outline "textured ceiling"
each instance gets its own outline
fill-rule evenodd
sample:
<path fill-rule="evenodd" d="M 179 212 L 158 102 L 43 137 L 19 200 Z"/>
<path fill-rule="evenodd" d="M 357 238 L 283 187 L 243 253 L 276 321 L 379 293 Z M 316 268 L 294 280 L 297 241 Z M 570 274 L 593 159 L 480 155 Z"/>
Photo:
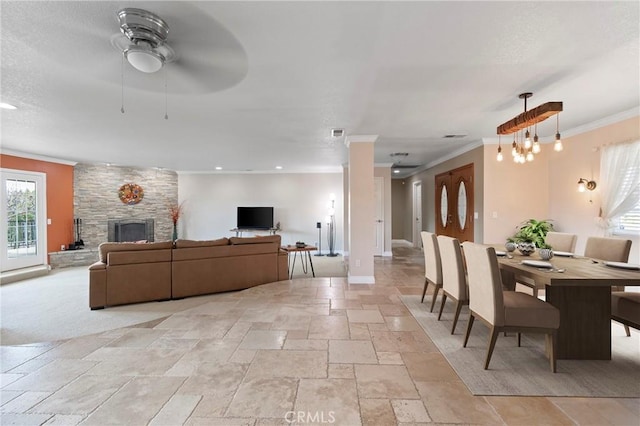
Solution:
<path fill-rule="evenodd" d="M 219 165 L 226 171 L 272 171 L 278 165 L 286 172 L 338 170 L 348 157 L 342 138 L 331 138 L 331 128 L 344 128 L 347 135 L 376 134 L 375 159 L 378 163 L 426 164 L 494 136 L 496 127 L 524 110 L 518 93 L 532 91 L 529 107 L 549 101 L 564 101 L 560 122 L 563 132 L 640 106 L 639 2 L 73 2 L 2 1 L 1 8 L 1 99 L 18 107 L 15 111 L 2 110 L 1 149 L 83 162 L 99 162 L 187 171 L 210 171 Z M 138 72 L 126 63 L 122 77 L 122 56 L 109 42 L 118 31 L 116 12 L 125 7 L 144 8 L 162 16 L 170 26 L 169 42 L 180 58 L 152 76 Z M 555 120 L 547 120 L 537 128 L 543 139 L 555 134 Z M 169 118 L 165 120 L 165 77 L 167 85 L 166 106 Z M 443 138 L 447 134 L 466 135 L 460 138 Z M 120 112 L 123 91 L 125 114 Z M 405 151 L 406 157 L 390 156 Z"/>

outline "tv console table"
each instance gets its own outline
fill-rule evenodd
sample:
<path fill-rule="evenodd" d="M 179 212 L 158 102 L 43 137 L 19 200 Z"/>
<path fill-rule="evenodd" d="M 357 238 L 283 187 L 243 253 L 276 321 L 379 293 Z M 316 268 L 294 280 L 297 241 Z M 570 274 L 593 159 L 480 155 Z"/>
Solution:
<path fill-rule="evenodd" d="M 241 237 L 243 232 L 269 231 L 269 235 L 275 235 L 279 229 L 280 228 L 272 228 L 268 229 L 260 228 L 234 228 L 229 231 L 234 232 L 236 237 Z"/>

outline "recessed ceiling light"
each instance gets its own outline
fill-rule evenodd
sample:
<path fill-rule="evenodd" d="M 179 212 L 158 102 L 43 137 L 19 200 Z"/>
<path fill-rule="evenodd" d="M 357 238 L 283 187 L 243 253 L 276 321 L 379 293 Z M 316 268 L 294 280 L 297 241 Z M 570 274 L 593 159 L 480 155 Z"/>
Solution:
<path fill-rule="evenodd" d="M 281 166 L 276 166 L 275 169 L 280 170 L 284 168 Z"/>
<path fill-rule="evenodd" d="M 2 102 L 0 102 L 0 108 L 5 109 L 14 110 L 18 108 L 10 104 Z"/>
<path fill-rule="evenodd" d="M 401 172 L 399 170 L 395 170 L 394 169 L 393 173 L 397 174 Z"/>
<path fill-rule="evenodd" d="M 222 170 L 222 167 L 218 166 L 217 167 L 216 165 L 215 170 Z"/>

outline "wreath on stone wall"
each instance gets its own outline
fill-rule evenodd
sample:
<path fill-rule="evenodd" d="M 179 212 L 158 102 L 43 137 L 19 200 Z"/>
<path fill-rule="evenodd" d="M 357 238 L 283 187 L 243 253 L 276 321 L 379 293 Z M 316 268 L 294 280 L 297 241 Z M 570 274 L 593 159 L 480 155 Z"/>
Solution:
<path fill-rule="evenodd" d="M 120 200 L 125 204 L 130 205 L 134 205 L 138 203 L 142 200 L 144 196 L 144 192 L 142 188 L 138 185 L 133 183 L 129 183 L 121 186 L 118 193 Z"/>

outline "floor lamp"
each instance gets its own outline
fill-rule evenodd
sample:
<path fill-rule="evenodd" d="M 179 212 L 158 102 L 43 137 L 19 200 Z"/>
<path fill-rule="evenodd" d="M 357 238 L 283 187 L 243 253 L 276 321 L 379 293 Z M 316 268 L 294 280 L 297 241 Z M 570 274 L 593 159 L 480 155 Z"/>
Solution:
<path fill-rule="evenodd" d="M 317 227 L 319 236 L 318 237 L 318 252 L 313 256 L 325 256 L 322 254 L 321 243 L 321 222 L 317 222 Z"/>
<path fill-rule="evenodd" d="M 329 257 L 334 257 L 339 255 L 334 252 L 335 244 L 336 231 L 335 222 L 335 194 L 330 194 L 330 200 L 331 204 L 329 209 L 328 232 L 328 237 L 329 253 L 326 255 Z"/>

